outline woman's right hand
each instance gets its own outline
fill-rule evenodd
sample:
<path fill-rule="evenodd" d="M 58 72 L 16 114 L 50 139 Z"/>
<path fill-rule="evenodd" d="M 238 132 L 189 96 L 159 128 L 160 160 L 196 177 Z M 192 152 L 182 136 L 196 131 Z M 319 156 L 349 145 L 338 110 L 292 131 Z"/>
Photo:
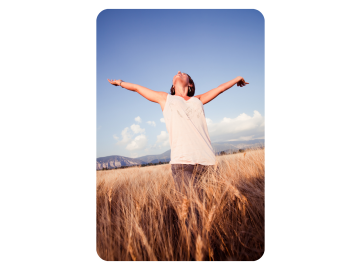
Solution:
<path fill-rule="evenodd" d="M 109 80 L 108 78 L 109 83 L 111 83 L 111 84 L 116 86 L 120 86 L 120 84 L 122 80 Z"/>
<path fill-rule="evenodd" d="M 247 86 L 245 85 L 250 83 L 245 82 L 244 78 L 240 76 L 238 77 L 239 79 L 238 83 L 237 81 L 237 86 L 244 87 L 242 86 Z"/>

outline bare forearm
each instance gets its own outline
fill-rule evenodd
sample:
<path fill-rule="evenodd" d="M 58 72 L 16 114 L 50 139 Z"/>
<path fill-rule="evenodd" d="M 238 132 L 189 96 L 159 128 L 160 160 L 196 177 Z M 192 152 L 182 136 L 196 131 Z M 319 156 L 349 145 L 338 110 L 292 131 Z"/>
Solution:
<path fill-rule="evenodd" d="M 233 86 L 239 82 L 239 81 L 243 78 L 239 76 L 234 79 L 227 82 L 201 95 L 200 100 L 205 104 L 209 102 L 215 98 L 220 94 Z"/>
<path fill-rule="evenodd" d="M 214 91 L 215 89 L 218 91 L 218 95 L 219 94 L 225 91 L 233 86 L 239 82 L 242 78 L 243 77 L 239 76 L 234 79 L 222 84 L 217 87 L 218 88 L 213 89 Z"/>
<path fill-rule="evenodd" d="M 143 86 L 127 82 L 121 81 L 121 87 L 122 87 L 131 91 L 136 92 L 150 101 L 158 103 L 160 103 L 166 99 L 167 94 L 164 92 L 160 92 L 154 91 Z M 117 85 L 120 85 L 120 81 L 119 84 Z"/>
<path fill-rule="evenodd" d="M 139 85 L 127 82 L 122 81 L 121 83 L 121 87 L 122 87 L 128 90 L 132 91 L 137 92 L 137 90 L 139 87 Z"/>

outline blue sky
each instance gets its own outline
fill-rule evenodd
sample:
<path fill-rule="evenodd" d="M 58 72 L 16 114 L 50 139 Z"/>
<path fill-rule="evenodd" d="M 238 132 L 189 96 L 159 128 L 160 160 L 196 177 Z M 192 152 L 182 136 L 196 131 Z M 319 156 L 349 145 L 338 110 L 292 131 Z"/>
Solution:
<path fill-rule="evenodd" d="M 97 157 L 116 155 L 131 157 L 162 153 L 170 149 L 165 122 L 161 121 L 163 115 L 159 104 L 151 102 L 134 92 L 109 84 L 107 79 L 119 79 L 144 86 L 156 91 L 169 92 L 173 76 L 179 71 L 188 73 L 195 82 L 196 95 L 204 93 L 238 76 L 242 76 L 250 84 L 245 87 L 234 86 L 204 106 L 211 142 L 264 138 L 264 18 L 258 10 L 234 10 L 104 10 L 98 16 L 96 24 L 97 30 L 97 132 Z"/>

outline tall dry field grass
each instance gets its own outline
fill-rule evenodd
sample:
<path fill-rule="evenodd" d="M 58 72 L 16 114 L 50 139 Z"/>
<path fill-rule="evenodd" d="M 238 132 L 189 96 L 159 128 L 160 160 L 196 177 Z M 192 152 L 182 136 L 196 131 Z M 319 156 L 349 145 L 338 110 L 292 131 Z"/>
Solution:
<path fill-rule="evenodd" d="M 177 261 L 186 260 L 257 260 L 263 255 L 264 247 L 264 149 L 257 149 L 242 153 L 224 156 L 216 157 L 218 172 L 208 172 L 201 177 L 198 189 L 191 186 L 184 187 L 181 193 L 176 191 L 169 164 L 150 167 L 122 169 L 124 170 L 97 171 L 97 252 L 102 259 L 111 261 L 116 260 L 173 260 Z"/>

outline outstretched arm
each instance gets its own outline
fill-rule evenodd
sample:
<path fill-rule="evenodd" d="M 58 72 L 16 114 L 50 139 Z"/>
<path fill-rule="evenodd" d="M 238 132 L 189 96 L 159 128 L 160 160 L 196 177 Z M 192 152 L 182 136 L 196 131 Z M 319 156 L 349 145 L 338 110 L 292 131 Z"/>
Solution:
<path fill-rule="evenodd" d="M 131 91 L 137 92 L 138 93 L 150 101 L 160 104 L 163 110 L 163 108 L 162 104 L 164 104 L 166 100 L 167 94 L 166 92 L 155 91 L 139 85 L 127 82 L 125 82 L 121 80 L 111 80 L 107 80 L 112 84 L 116 86 L 120 86 Z"/>
<path fill-rule="evenodd" d="M 203 104 L 205 104 L 209 102 L 222 93 L 236 84 L 241 87 L 242 87 L 250 83 L 245 82 L 244 78 L 240 76 L 239 76 L 234 79 L 227 82 L 203 94 L 196 96 L 197 97 L 201 100 Z"/>

